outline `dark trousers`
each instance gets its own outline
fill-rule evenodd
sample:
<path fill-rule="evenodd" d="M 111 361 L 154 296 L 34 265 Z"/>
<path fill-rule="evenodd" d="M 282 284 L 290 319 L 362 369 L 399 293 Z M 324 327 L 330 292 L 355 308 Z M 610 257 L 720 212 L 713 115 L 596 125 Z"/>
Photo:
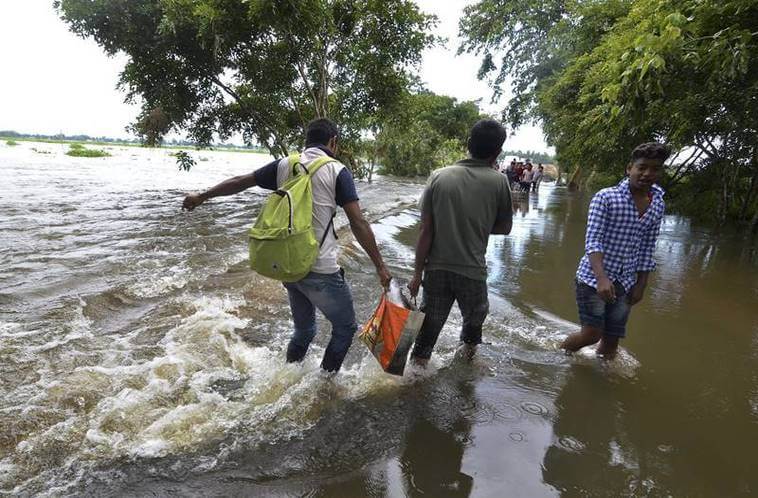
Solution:
<path fill-rule="evenodd" d="M 425 272 L 423 282 L 423 296 L 421 309 L 425 314 L 424 322 L 415 343 L 412 355 L 417 358 L 426 359 L 430 358 L 434 346 L 451 310 L 453 303 L 457 301 L 463 320 L 463 324 L 460 336 L 461 341 L 468 344 L 481 344 L 482 326 L 489 310 L 487 287 L 485 280 L 475 280 L 452 272 L 441 270 Z"/>

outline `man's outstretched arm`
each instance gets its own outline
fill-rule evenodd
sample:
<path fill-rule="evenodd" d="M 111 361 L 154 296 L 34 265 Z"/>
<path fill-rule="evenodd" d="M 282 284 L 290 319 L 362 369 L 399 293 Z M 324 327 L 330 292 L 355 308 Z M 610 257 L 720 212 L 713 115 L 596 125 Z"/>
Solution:
<path fill-rule="evenodd" d="M 344 205 L 343 208 L 348 218 L 352 232 L 361 246 L 369 256 L 375 266 L 378 275 L 382 285 L 385 289 L 389 287 L 391 276 L 384 263 L 377 246 L 373 232 L 370 225 L 364 217 L 361 211 L 359 201 L 352 201 Z"/>
<path fill-rule="evenodd" d="M 188 194 L 183 201 L 182 208 L 190 211 L 207 200 L 214 197 L 232 195 L 243 191 L 257 185 L 255 176 L 255 172 L 244 175 L 241 175 L 230 178 L 218 184 L 205 192 Z"/>

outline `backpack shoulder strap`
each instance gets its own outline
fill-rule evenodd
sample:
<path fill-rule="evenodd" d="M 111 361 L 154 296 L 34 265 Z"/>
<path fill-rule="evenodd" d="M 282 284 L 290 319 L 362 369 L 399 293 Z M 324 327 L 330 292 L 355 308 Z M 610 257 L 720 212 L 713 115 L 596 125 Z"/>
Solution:
<path fill-rule="evenodd" d="M 336 160 L 329 156 L 322 156 L 310 163 L 307 169 L 309 175 L 312 177 L 318 169 L 325 164 Z"/>
<path fill-rule="evenodd" d="M 296 153 L 287 156 L 288 163 L 290 168 L 290 177 L 296 176 L 298 173 L 298 164 L 302 168 L 302 172 L 307 174 L 308 170 L 300 161 L 300 154 Z"/>

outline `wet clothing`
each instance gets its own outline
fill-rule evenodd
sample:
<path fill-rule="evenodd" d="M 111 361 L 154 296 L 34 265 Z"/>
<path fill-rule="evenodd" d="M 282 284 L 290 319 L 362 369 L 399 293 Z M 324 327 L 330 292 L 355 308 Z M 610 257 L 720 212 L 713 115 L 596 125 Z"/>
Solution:
<path fill-rule="evenodd" d="M 654 250 L 665 210 L 664 191 L 657 184 L 650 187 L 651 201 L 644 215 L 640 216 L 631 194 L 628 179 L 624 179 L 618 185 L 598 191 L 590 202 L 585 243 L 585 253 L 580 261 L 576 276 L 577 280 L 593 288 L 597 288 L 597 281 L 589 261 L 589 254 L 596 252 L 602 253 L 604 270 L 611 281 L 620 283 L 627 293 L 637 281 L 637 272 L 649 272 L 655 270 Z"/>
<path fill-rule="evenodd" d="M 316 273 L 330 274 L 338 271 L 340 266 L 337 264 L 338 248 L 336 233 L 333 229 L 332 219 L 336 212 L 337 206 L 341 207 L 351 202 L 359 200 L 353 178 L 349 169 L 339 162 L 335 160 L 324 165 L 316 171 L 312 179 L 313 213 L 313 224 L 316 240 L 320 241 L 324 238 L 318 257 L 311 270 Z M 255 172 L 256 184 L 270 190 L 276 190 L 287 180 L 291 173 L 291 169 L 287 157 L 270 163 Z M 327 155 L 333 157 L 332 153 L 328 148 L 319 146 L 308 147 L 301 153 L 300 160 L 306 167 L 317 158 Z M 324 236 L 328 228 L 329 232 Z"/>
<path fill-rule="evenodd" d="M 601 298 L 596 289 L 576 280 L 576 300 L 581 324 L 591 326 L 603 330 L 603 334 L 619 337 L 626 337 L 626 325 L 631 308 L 625 289 L 619 282 L 614 282 L 616 300 L 611 303 L 607 303 Z"/>
<path fill-rule="evenodd" d="M 420 202 L 423 211 L 431 213 L 435 234 L 424 270 L 445 270 L 478 280 L 485 280 L 487 276 L 485 256 L 489 236 L 495 224 L 512 215 L 511 196 L 507 178 L 492 168 L 486 161 L 470 158 L 432 172 Z"/>
<path fill-rule="evenodd" d="M 415 343 L 412 355 L 417 358 L 428 359 L 451 310 L 453 303 L 457 302 L 463 318 L 463 324 L 460 339 L 467 344 L 480 344 L 482 334 L 482 326 L 489 310 L 488 296 L 486 280 L 487 274 L 485 255 L 490 234 L 496 224 L 512 216 L 512 208 L 509 182 L 506 176 L 491 168 L 486 161 L 470 158 L 436 171 L 431 175 L 421 201 L 422 211 L 431 214 L 434 232 L 431 248 L 424 268 L 422 305 L 421 309 L 426 315 Z"/>
<path fill-rule="evenodd" d="M 329 372 L 339 370 L 350 346 L 357 327 L 351 290 L 344 277 L 344 272 L 340 270 L 332 274 L 324 274 L 312 272 L 299 281 L 292 283 L 283 283 L 288 292 L 295 329 L 287 348 L 287 362 L 302 361 L 316 333 L 315 309 L 318 308 L 331 323 L 332 327 L 331 338 L 323 357 L 321 367 Z"/>
<path fill-rule="evenodd" d="M 423 281 L 423 295 L 420 310 L 425 313 L 424 321 L 415 343 L 412 355 L 418 358 L 426 359 L 430 358 L 434 346 L 451 310 L 454 301 L 457 301 L 463 320 L 460 336 L 461 341 L 468 344 L 481 344 L 482 327 L 489 310 L 488 294 L 486 280 L 472 279 L 453 272 L 443 270 L 425 271 Z"/>
<path fill-rule="evenodd" d="M 329 372 L 339 370 L 357 329 L 353 301 L 349 285 L 337 263 L 338 247 L 333 222 L 337 208 L 358 200 L 353 177 L 346 167 L 336 160 L 325 164 L 316 171 L 312 178 L 313 217 L 312 221 L 316 240 L 323 241 L 316 261 L 307 276 L 296 282 L 283 284 L 288 293 L 295 330 L 287 349 L 287 362 L 302 361 L 317 331 L 315 315 L 315 308 L 319 309 L 330 322 L 332 326 L 331 338 L 323 357 L 321 367 Z M 286 181 L 291 173 L 291 167 L 287 158 L 273 161 L 255 172 L 256 184 L 270 190 L 276 190 Z M 318 158 L 326 155 L 334 157 L 328 147 L 314 146 L 305 149 L 300 156 L 300 161 L 306 167 Z"/>

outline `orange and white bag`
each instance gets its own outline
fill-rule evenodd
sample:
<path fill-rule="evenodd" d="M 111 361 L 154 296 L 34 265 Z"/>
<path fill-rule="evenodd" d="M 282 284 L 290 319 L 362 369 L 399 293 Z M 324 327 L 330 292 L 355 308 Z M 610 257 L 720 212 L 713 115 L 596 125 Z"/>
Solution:
<path fill-rule="evenodd" d="M 425 314 L 419 311 L 403 296 L 393 279 L 391 283 L 391 290 L 382 294 L 379 304 L 370 319 L 364 326 L 359 335 L 360 339 L 365 343 L 379 362 L 385 372 L 396 375 L 403 375 L 408 354 L 423 323 Z M 390 296 L 395 297 L 394 301 Z"/>

